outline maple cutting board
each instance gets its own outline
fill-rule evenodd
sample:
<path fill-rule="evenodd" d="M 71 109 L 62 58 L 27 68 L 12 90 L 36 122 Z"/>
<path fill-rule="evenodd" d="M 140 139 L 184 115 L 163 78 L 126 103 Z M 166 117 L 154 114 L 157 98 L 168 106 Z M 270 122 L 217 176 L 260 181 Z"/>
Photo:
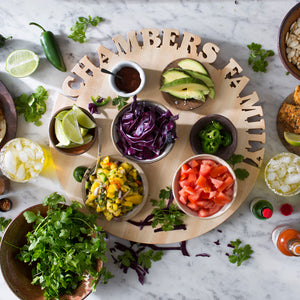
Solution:
<path fill-rule="evenodd" d="M 215 113 L 223 115 L 230 119 L 238 130 L 238 141 L 235 153 L 244 155 L 245 161 L 236 167 L 247 169 L 250 175 L 243 181 L 238 181 L 239 188 L 236 200 L 228 211 L 221 216 L 213 219 L 205 220 L 186 216 L 185 223 L 188 229 L 155 233 L 151 225 L 141 230 L 137 227 L 126 222 L 104 221 L 99 219 L 99 224 L 108 232 L 116 236 L 129 240 L 143 243 L 164 244 L 187 240 L 205 233 L 218 226 L 232 215 L 244 201 L 250 192 L 257 178 L 264 157 L 265 127 L 262 108 L 258 103 L 258 96 L 255 91 L 249 95 L 240 96 L 250 79 L 241 75 L 242 69 L 234 59 L 230 59 L 226 66 L 219 70 L 214 66 L 220 51 L 219 47 L 212 43 L 201 44 L 201 37 L 187 32 L 180 34 L 178 30 L 164 28 L 161 32 L 156 28 L 127 32 L 127 39 L 120 35 L 113 38 L 113 43 L 116 48 L 115 52 L 100 45 L 97 49 L 98 62 L 91 62 L 88 56 L 82 57 L 72 70 L 73 75 L 67 76 L 63 84 L 63 91 L 65 95 L 59 95 L 55 103 L 53 114 L 59 109 L 74 103 L 87 109 L 88 105 L 91 101 L 91 96 L 115 97 L 108 83 L 108 75 L 100 72 L 99 65 L 109 70 L 118 62 L 122 60 L 132 60 L 139 64 L 144 70 L 146 74 L 146 83 L 142 92 L 137 95 L 137 99 L 149 99 L 157 101 L 169 107 L 173 114 L 178 114 L 180 118 L 176 121 L 178 138 L 170 153 L 163 159 L 152 164 L 141 164 L 149 182 L 149 194 L 148 201 L 143 210 L 133 219 L 138 221 L 143 219 L 153 211 L 150 199 L 158 199 L 159 191 L 167 186 L 171 187 L 173 175 L 179 164 L 194 154 L 189 143 L 189 136 L 192 125 L 202 116 Z M 208 99 L 201 107 L 191 110 L 180 110 L 166 102 L 159 89 L 162 70 L 173 61 L 182 58 L 192 58 L 201 62 L 206 68 L 215 84 L 216 99 Z M 51 146 L 51 151 L 57 175 L 60 182 L 70 200 L 84 201 L 81 196 L 81 184 L 76 182 L 73 178 L 72 173 L 75 167 L 81 165 L 89 166 L 96 160 L 97 152 L 97 143 L 88 152 L 78 156 L 69 156 L 59 152 Z M 111 104 L 100 108 L 98 115 L 94 115 L 98 125 L 103 128 L 102 155 L 115 155 L 119 153 L 114 149 L 111 139 L 110 127 L 114 117 L 117 113 L 117 108 Z"/>

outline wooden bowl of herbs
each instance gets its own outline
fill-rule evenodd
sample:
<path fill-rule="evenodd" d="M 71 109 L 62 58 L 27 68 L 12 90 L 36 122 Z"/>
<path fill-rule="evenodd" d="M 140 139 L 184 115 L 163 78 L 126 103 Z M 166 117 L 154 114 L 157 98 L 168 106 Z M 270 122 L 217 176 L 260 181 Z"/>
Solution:
<path fill-rule="evenodd" d="M 54 193 L 45 198 L 43 204 L 34 205 L 21 212 L 8 226 L 1 241 L 0 256 L 1 268 L 5 281 L 18 298 L 25 300 L 36 300 L 57 298 L 61 299 L 78 300 L 86 298 L 92 291 L 93 287 L 97 283 L 101 273 L 108 274 L 102 266 L 102 262 L 105 258 L 106 246 L 102 229 L 96 225 L 94 216 L 85 214 L 81 209 L 81 204 L 74 202 L 69 206 L 63 204 L 64 196 Z M 95 239 L 98 239 L 99 246 L 95 249 Z"/>

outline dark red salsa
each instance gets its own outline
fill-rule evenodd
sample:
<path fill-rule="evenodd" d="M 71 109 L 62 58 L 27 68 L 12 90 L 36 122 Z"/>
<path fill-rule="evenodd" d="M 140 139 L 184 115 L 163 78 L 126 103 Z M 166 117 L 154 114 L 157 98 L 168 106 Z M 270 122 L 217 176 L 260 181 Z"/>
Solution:
<path fill-rule="evenodd" d="M 140 86 L 141 80 L 139 73 L 137 70 L 131 67 L 122 67 L 116 74 L 122 78 L 115 77 L 115 82 L 118 89 L 127 93 L 129 93 L 133 92 Z"/>

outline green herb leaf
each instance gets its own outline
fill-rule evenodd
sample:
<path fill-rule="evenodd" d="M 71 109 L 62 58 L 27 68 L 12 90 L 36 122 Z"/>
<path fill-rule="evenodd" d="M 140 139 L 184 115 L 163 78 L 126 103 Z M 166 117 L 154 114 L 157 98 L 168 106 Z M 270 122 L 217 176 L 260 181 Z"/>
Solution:
<path fill-rule="evenodd" d="M 241 180 L 245 180 L 249 175 L 249 172 L 245 169 L 238 168 L 234 170 L 236 177 Z"/>
<path fill-rule="evenodd" d="M 227 163 L 231 165 L 231 166 L 234 170 L 236 177 L 241 180 L 245 180 L 249 175 L 249 172 L 245 169 L 240 168 L 234 169 L 235 165 L 239 163 L 242 163 L 244 159 L 244 156 L 242 155 L 233 154 L 227 161 Z"/>
<path fill-rule="evenodd" d="M 11 221 L 11 219 L 7 219 L 3 217 L 0 217 L 0 232 L 3 232 L 7 227 Z"/>
<path fill-rule="evenodd" d="M 96 26 L 103 21 L 103 18 L 98 16 L 97 16 L 93 18 L 90 16 L 87 17 L 89 18 L 82 17 L 78 17 L 78 21 L 71 27 L 71 33 L 68 37 L 72 39 L 76 42 L 83 43 L 87 42 L 86 34 L 87 28 L 88 30 L 88 25 Z"/>
<path fill-rule="evenodd" d="M 234 264 L 237 263 L 237 266 L 240 266 L 244 261 L 249 259 L 250 258 L 253 251 L 250 245 L 248 244 L 247 243 L 244 247 L 240 247 L 241 243 L 241 241 L 242 240 L 238 239 L 235 241 L 231 241 L 230 244 L 235 247 L 234 248 L 232 255 L 229 255 L 229 261 Z"/>
<path fill-rule="evenodd" d="M 115 107 L 116 105 L 119 111 L 120 110 L 126 105 L 128 100 L 129 100 L 129 97 L 125 97 L 120 96 L 113 98 L 112 103 Z"/>
<path fill-rule="evenodd" d="M 48 94 L 47 90 L 43 87 L 39 85 L 36 89 L 36 92 L 28 96 L 28 95 L 24 93 L 18 97 L 15 98 L 14 101 L 18 115 L 24 114 L 24 117 L 27 122 L 33 122 L 36 126 L 40 126 L 43 124 L 40 120 L 42 116 L 46 111 L 46 101 L 48 98 Z"/>
<path fill-rule="evenodd" d="M 253 71 L 258 72 L 266 72 L 267 70 L 268 63 L 265 59 L 268 57 L 274 56 L 274 54 L 275 54 L 273 50 L 267 50 L 262 49 L 262 45 L 252 42 L 251 44 L 247 45 L 247 46 L 250 51 L 249 57 L 248 60 L 248 64 L 253 66 L 252 67 Z"/>
<path fill-rule="evenodd" d="M 160 190 L 160 194 L 159 195 L 160 201 L 153 199 L 150 200 L 154 208 L 152 212 L 153 217 L 152 226 L 154 228 L 158 226 L 159 224 L 162 226 L 162 230 L 165 231 L 169 231 L 174 230 L 175 226 L 181 225 L 183 224 L 183 220 L 181 219 L 185 218 L 185 216 L 183 212 L 179 210 L 175 204 L 171 203 L 167 206 L 166 204 L 166 200 L 169 200 L 172 190 L 168 187 L 165 189 Z"/>

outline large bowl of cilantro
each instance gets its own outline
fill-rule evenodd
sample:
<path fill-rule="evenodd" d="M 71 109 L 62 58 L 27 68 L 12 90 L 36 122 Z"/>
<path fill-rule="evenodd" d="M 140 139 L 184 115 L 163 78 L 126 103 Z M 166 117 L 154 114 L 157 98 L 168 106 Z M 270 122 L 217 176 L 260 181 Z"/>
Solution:
<path fill-rule="evenodd" d="M 103 266 L 103 262 L 106 262 L 106 245 L 102 228 L 97 226 L 95 217 L 84 213 L 81 209 L 81 204 L 75 201 L 69 206 L 64 204 L 64 197 L 56 193 L 52 193 L 40 204 L 28 208 L 17 216 L 6 229 L 1 242 L 0 255 L 1 269 L 5 280 L 13 292 L 21 299 L 35 300 L 40 299 L 83 299 L 89 295 L 99 280 L 105 283 L 111 275 Z"/>

